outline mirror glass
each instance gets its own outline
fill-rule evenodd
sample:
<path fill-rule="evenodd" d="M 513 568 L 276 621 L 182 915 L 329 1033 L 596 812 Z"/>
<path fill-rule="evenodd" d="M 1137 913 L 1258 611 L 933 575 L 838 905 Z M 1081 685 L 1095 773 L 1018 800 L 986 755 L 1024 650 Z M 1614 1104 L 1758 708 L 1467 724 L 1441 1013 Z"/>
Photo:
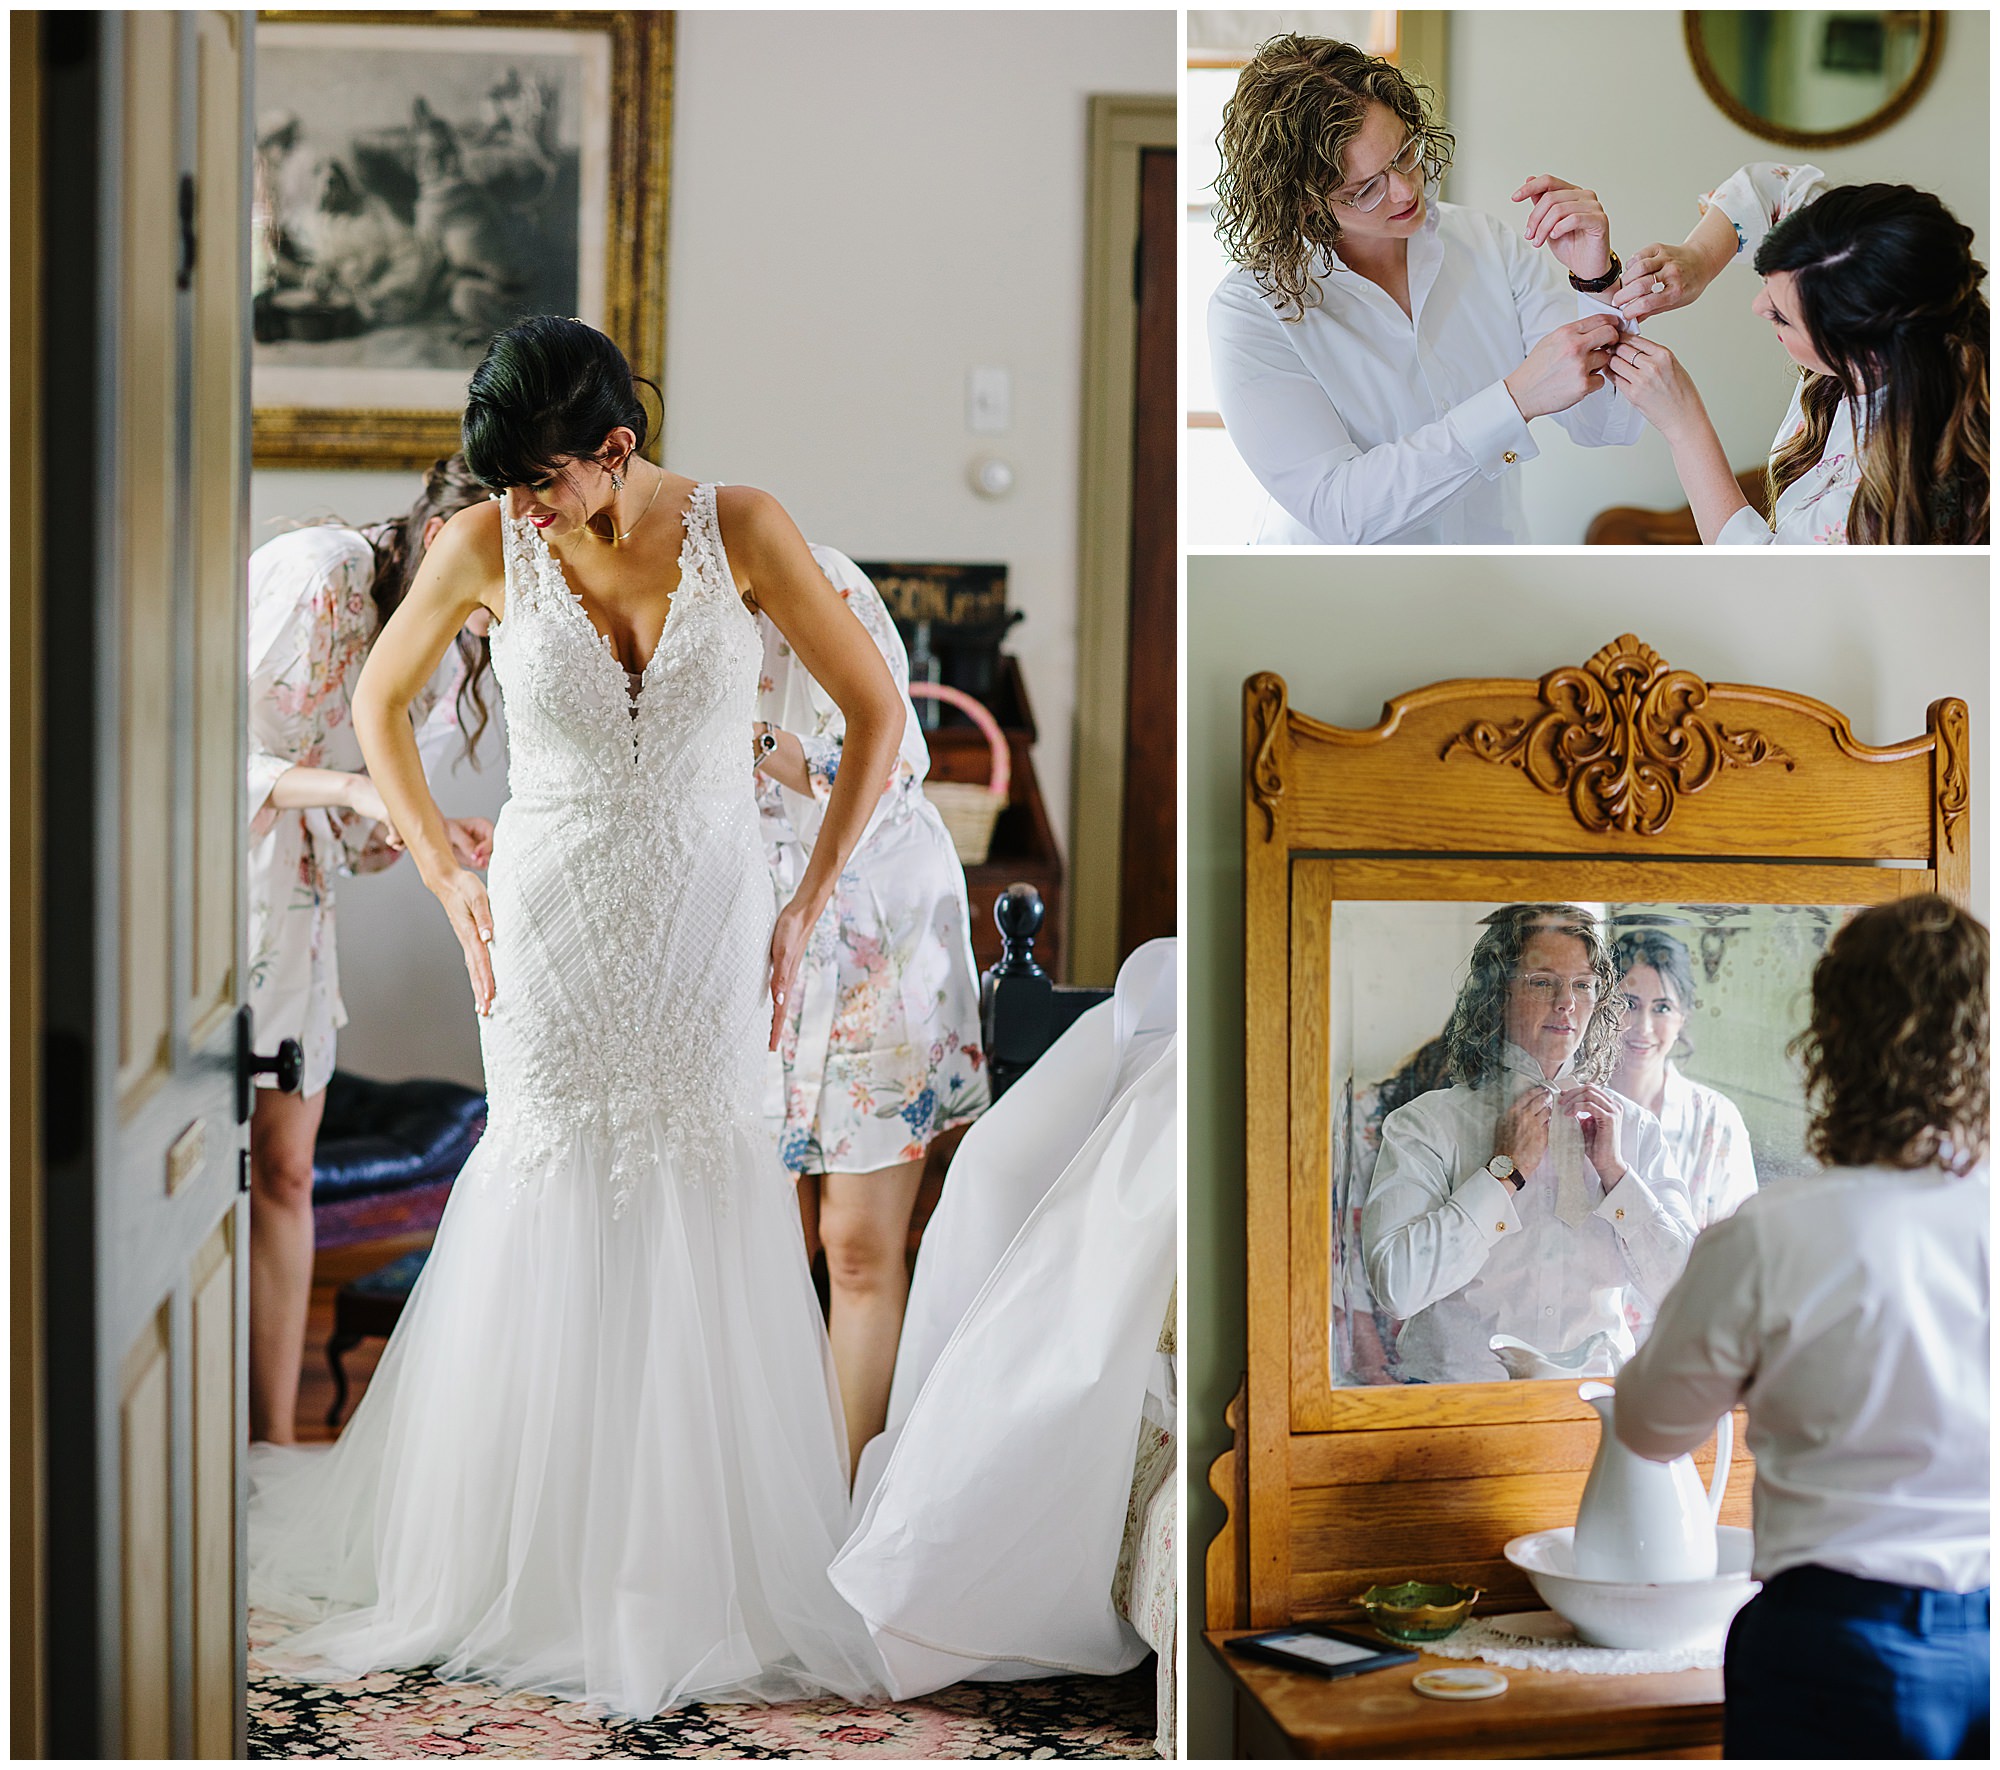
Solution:
<path fill-rule="evenodd" d="M 1738 123 L 1767 138 L 1799 146 L 1831 138 L 1854 140 L 1889 121 L 1884 115 L 1928 69 L 1932 14 L 1916 11 L 1713 11 L 1689 12 L 1688 27 L 1697 70 L 1712 96 Z"/>
<path fill-rule="evenodd" d="M 1625 902 L 1574 905 L 1561 915 L 1481 902 L 1353 902 L 1332 904 L 1329 1022 L 1331 1151 L 1330 1378 L 1339 1386 L 1610 1374 L 1635 1349 L 1698 1229 L 1732 1210 L 1760 1184 L 1810 1171 L 1801 1070 L 1785 1049 L 1808 1018 L 1811 971 L 1846 908 Z M 1483 1178 L 1505 1110 L 1545 1100 L 1544 1131 L 1520 1129 L 1521 1189 Z M 1585 912 L 1604 947 L 1604 971 L 1593 967 L 1574 909 Z M 1477 1086 L 1456 1079 L 1458 1070 L 1485 1065 Z M 1492 958 L 1473 963 L 1483 939 Z"/>

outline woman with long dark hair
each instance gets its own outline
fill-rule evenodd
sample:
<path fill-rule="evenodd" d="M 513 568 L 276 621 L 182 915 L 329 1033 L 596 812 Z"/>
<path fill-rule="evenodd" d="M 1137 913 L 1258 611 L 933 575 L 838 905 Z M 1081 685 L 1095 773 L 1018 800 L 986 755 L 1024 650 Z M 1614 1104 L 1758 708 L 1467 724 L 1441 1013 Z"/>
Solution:
<path fill-rule="evenodd" d="M 1798 543 L 1983 544 L 1989 539 L 1989 304 L 1982 287 L 1987 271 L 1972 253 L 1973 234 L 1933 195 L 1906 185 L 1870 184 L 1831 188 L 1811 166 L 1751 165 L 1707 197 L 1702 219 L 1680 247 L 1654 243 L 1636 254 L 1617 299 L 1632 320 L 1689 304 L 1732 259 L 1748 255 L 1763 283 L 1753 305 L 1800 368 L 1799 382 L 1769 457 L 1768 520 L 1747 504 L 1691 377 L 1666 346 L 1630 333 L 1619 342 L 1606 372 L 1667 439 L 1704 543 Z"/>
<path fill-rule="evenodd" d="M 1623 1007 L 1610 1085 L 1657 1117 L 1688 1192 L 1698 1229 L 1731 1213 L 1757 1190 L 1749 1132 L 1737 1107 L 1724 1093 L 1688 1078 L 1679 1065 L 1693 1053 L 1685 1029 L 1696 1004 L 1693 969 L 1687 948 L 1679 939 L 1659 928 L 1637 927 L 1616 934 L 1612 960 L 1619 979 L 1617 997 Z"/>
<path fill-rule="evenodd" d="M 251 1122 L 250 1437 L 274 1443 L 292 1443 L 313 1263 L 312 1179 L 315 1144 L 335 1055 L 335 1031 L 347 1018 L 339 993 L 333 883 L 341 872 L 377 870 L 398 853 L 379 789 L 366 770 L 350 716 L 350 700 L 370 648 L 407 593 L 427 550 L 450 516 L 487 495 L 457 455 L 433 463 L 411 508 L 398 518 L 360 528 L 321 522 L 289 530 L 258 548 L 249 561 L 249 923 L 247 995 L 262 1048 L 293 1037 L 303 1046 L 304 1078 L 296 1095 L 260 1085 Z M 412 701 L 427 770 L 461 737 L 470 756 L 487 724 L 485 622 L 475 616 L 458 636 L 457 649 Z M 484 818 L 446 819 L 449 840 L 466 865 L 484 865 L 492 827 Z"/>
<path fill-rule="evenodd" d="M 264 1659 L 326 1677 L 413 1664 L 646 1716 L 699 1698 L 869 1694 L 881 1680 L 864 1626 L 827 1577 L 848 1522 L 848 1468 L 839 1402 L 791 1188 L 759 1115 L 763 1052 L 774 1047 L 805 946 L 892 770 L 905 713 L 886 664 L 775 499 L 753 488 L 696 482 L 644 458 L 650 426 L 630 366 L 613 341 L 580 321 L 537 317 L 498 335 L 472 378 L 462 429 L 468 465 L 496 494 L 448 523 L 371 657 L 355 700 L 356 728 L 391 817 L 459 936 L 482 1023 L 489 1127 L 454 1188 L 427 1265 L 361 1405 L 329 1454 L 266 1451 L 253 1465 L 250 1578 L 255 1599 L 321 1619 Z M 509 785 L 485 885 L 454 853 L 419 766 L 407 710 L 464 623 L 484 609 L 508 717 Z M 843 714 L 843 761 L 791 899 L 775 911 L 745 748 L 760 676 L 757 613 L 766 614 Z"/>

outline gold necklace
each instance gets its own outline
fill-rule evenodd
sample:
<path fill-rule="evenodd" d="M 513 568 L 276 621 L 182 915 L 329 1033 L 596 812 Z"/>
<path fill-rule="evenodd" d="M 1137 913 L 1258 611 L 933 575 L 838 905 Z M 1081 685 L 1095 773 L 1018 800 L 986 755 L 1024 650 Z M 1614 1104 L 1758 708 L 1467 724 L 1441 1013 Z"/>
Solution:
<path fill-rule="evenodd" d="M 665 473 L 661 470 L 656 479 L 654 491 L 646 506 L 630 526 L 621 535 L 617 530 L 614 505 L 611 524 L 612 532 L 608 544 L 617 545 L 629 540 L 630 536 L 643 521 L 657 500 L 664 483 Z M 595 531 L 586 523 L 586 531 L 595 536 Z"/>

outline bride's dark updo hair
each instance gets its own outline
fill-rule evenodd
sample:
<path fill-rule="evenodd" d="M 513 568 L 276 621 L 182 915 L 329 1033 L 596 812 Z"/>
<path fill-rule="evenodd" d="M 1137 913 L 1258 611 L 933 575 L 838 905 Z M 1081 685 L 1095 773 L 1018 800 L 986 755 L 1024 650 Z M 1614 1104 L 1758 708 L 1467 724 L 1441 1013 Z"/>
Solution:
<path fill-rule="evenodd" d="M 462 424 L 463 458 L 478 480 L 495 491 L 548 479 L 561 459 L 594 457 L 611 431 L 623 425 L 635 434 L 635 452 L 643 453 L 651 428 L 636 387 L 655 384 L 635 376 L 625 356 L 609 337 L 578 319 L 535 315 L 496 335 L 471 379 Z"/>

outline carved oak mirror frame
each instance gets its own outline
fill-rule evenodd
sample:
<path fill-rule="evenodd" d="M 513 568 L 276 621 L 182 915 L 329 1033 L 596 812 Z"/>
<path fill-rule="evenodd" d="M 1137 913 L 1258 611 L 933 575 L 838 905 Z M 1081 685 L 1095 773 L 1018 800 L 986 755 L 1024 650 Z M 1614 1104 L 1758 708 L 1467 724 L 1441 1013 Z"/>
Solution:
<path fill-rule="evenodd" d="M 1572 1520 L 1598 1432 L 1572 1381 L 1334 1388 L 1329 1365 L 1330 906 L 1338 900 L 1551 900 L 1860 905 L 1932 889 L 1965 901 L 1970 869 L 1968 710 L 1957 698 L 1932 703 L 1923 735 L 1881 749 L 1859 742 L 1840 711 L 1784 690 L 1703 681 L 1628 635 L 1537 680 L 1454 680 L 1391 699 L 1372 730 L 1339 729 L 1290 710 L 1282 677 L 1259 673 L 1244 684 L 1245 843 L 1247 1379 L 1229 1414 L 1237 1439 L 1210 1474 L 1230 1516 L 1208 1553 L 1208 1627 L 1265 1627 L 1298 1617 L 1352 1614 L 1351 1598 L 1378 1578 L 1450 1578 L 1484 1586 L 1501 1609 L 1537 1602 L 1499 1551 L 1508 1537 Z M 1731 1477 L 1725 1521 L 1748 1524 L 1749 1466 Z"/>

